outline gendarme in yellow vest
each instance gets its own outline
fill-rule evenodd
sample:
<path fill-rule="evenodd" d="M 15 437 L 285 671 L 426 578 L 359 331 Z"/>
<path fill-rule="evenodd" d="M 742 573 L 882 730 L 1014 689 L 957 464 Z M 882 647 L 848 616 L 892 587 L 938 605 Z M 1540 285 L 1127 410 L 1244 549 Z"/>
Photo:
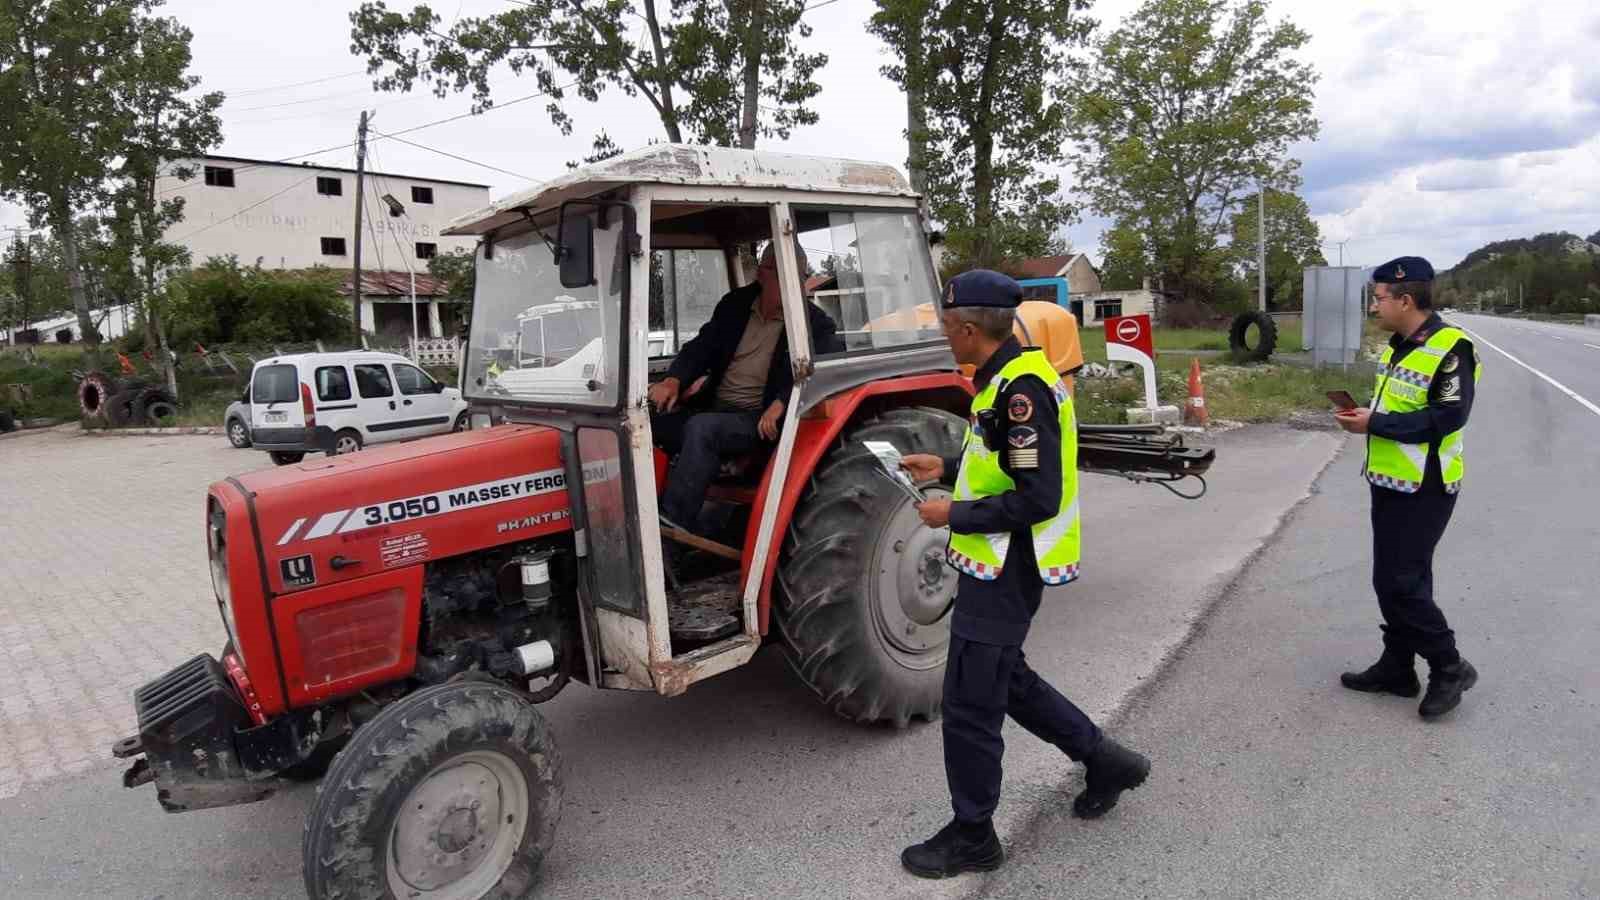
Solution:
<path fill-rule="evenodd" d="M 1376 379 L 1373 409 L 1374 413 L 1410 413 L 1426 408 L 1430 387 L 1445 358 L 1456 344 L 1468 336 L 1457 328 L 1446 326 L 1435 333 L 1422 345 L 1415 347 L 1395 364 L 1393 346 L 1384 349 Z M 1406 493 L 1416 493 L 1422 486 L 1431 444 L 1407 444 L 1368 434 L 1367 459 L 1363 470 L 1367 479 L 1374 485 Z M 1464 473 L 1462 429 L 1445 436 L 1439 445 L 1438 453 L 1445 490 L 1451 493 L 1457 492 Z M 1475 382 L 1482 376 L 1481 355 L 1474 353 L 1475 365 L 1472 375 Z"/>
<path fill-rule="evenodd" d="M 1058 374 L 1040 351 L 1031 348 L 1004 366 L 988 385 L 973 398 L 963 453 L 953 497 L 954 501 L 970 501 L 1014 490 L 1015 482 L 1001 469 L 1001 451 L 989 451 L 979 430 L 979 411 L 993 408 L 997 397 L 1006 384 L 1023 375 L 1034 375 L 1053 390 L 1059 420 L 1062 488 L 1060 506 L 1056 516 L 1032 526 L 1034 550 L 1042 580 L 1048 584 L 1064 584 L 1077 578 L 1080 558 L 1080 530 L 1076 459 L 1076 430 L 1072 399 Z M 1001 574 L 1012 534 L 964 534 L 952 532 L 946 556 L 957 569 L 980 580 L 994 580 Z M 1005 442 L 1003 434 L 996 443 L 1003 447 Z"/>

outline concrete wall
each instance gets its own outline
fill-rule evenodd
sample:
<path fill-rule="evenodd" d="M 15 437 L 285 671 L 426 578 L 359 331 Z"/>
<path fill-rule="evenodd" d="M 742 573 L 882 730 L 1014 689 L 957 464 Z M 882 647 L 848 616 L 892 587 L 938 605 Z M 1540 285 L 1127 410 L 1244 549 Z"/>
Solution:
<path fill-rule="evenodd" d="M 1103 288 L 1100 276 L 1086 255 L 1080 254 L 1073 257 L 1064 275 L 1068 282 L 1070 293 L 1075 296 L 1102 292 Z"/>
<path fill-rule="evenodd" d="M 1146 314 L 1154 316 L 1156 312 L 1155 296 L 1154 291 L 1139 289 L 1123 291 L 1108 291 L 1079 295 L 1074 293 L 1071 298 L 1074 303 L 1082 301 L 1083 325 L 1087 326 L 1103 322 L 1105 317 L 1099 314 L 1100 305 L 1096 301 L 1120 300 L 1121 304 L 1120 316 Z"/>
<path fill-rule="evenodd" d="M 305 268 L 319 264 L 341 270 L 353 268 L 356 179 L 355 172 L 300 165 L 212 159 L 183 162 L 194 170 L 195 177 L 186 183 L 165 175 L 156 188 L 163 199 L 180 195 L 186 200 L 185 219 L 170 230 L 167 238 L 189 248 L 196 266 L 213 256 L 237 255 L 242 264 L 253 264 L 259 258 L 265 268 Z M 363 223 L 363 269 L 426 272 L 427 261 L 416 256 L 416 243 L 436 243 L 439 253 L 474 247 L 473 238 L 442 238 L 438 231 L 453 218 L 489 205 L 489 188 L 368 172 L 365 205 L 372 229 Z M 234 187 L 207 186 L 203 173 L 205 164 L 233 169 Z M 341 195 L 331 196 L 318 193 L 317 176 L 340 179 Z M 322 237 L 344 238 L 344 256 L 322 254 Z M 394 218 L 380 198 L 389 193 L 404 205 L 405 215 Z M 433 204 L 413 202 L 412 185 L 433 188 Z"/>

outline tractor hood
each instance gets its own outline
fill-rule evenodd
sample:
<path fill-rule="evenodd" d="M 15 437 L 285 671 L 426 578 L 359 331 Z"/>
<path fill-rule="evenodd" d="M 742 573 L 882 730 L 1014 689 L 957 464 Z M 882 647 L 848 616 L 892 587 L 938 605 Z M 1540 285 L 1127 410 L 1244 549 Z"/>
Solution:
<path fill-rule="evenodd" d="M 235 491 L 244 496 L 265 566 L 268 591 L 275 595 L 309 589 L 568 529 L 569 506 L 558 430 L 538 426 L 505 425 L 494 428 L 444 435 L 342 456 L 309 458 L 303 463 L 245 474 L 214 485 L 212 493 Z"/>

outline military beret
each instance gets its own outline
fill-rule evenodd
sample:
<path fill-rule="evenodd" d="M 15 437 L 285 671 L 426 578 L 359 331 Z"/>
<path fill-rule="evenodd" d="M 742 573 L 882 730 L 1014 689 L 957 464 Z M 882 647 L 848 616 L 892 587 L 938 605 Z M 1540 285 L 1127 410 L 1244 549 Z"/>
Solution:
<path fill-rule="evenodd" d="M 1021 303 L 1022 286 L 1012 277 L 991 270 L 975 269 L 957 275 L 947 283 L 942 306 L 946 309 L 965 307 L 983 307 L 1013 309 Z"/>
<path fill-rule="evenodd" d="M 1372 281 L 1376 283 L 1392 284 L 1406 282 L 1431 282 L 1434 278 L 1434 271 L 1431 265 L 1425 258 L 1408 256 L 1395 259 L 1378 266 L 1373 272 Z"/>

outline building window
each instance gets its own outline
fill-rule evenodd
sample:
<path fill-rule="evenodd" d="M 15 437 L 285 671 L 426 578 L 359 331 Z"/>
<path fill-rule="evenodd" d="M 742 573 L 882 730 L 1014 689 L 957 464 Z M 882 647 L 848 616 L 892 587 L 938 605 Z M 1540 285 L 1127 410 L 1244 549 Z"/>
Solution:
<path fill-rule="evenodd" d="M 321 246 L 322 254 L 328 256 L 342 256 L 346 255 L 346 246 L 345 239 L 341 237 L 323 237 L 321 240 Z"/>
<path fill-rule="evenodd" d="M 1122 313 L 1122 298 L 1094 300 L 1095 316 L 1098 321 L 1113 317 L 1120 317 Z"/>
<path fill-rule="evenodd" d="M 415 203 L 426 204 L 431 204 L 434 202 L 433 195 L 433 191 L 432 187 L 413 186 L 411 188 L 412 201 Z"/>
<path fill-rule="evenodd" d="M 226 187 L 235 187 L 234 169 L 226 167 L 204 166 L 204 181 L 207 186 Z"/>
<path fill-rule="evenodd" d="M 415 246 L 416 255 L 418 259 L 433 259 L 437 254 L 437 244 L 433 243 L 417 242 Z"/>
<path fill-rule="evenodd" d="M 335 177 L 317 177 L 317 193 L 330 196 L 342 196 L 342 180 Z"/>

